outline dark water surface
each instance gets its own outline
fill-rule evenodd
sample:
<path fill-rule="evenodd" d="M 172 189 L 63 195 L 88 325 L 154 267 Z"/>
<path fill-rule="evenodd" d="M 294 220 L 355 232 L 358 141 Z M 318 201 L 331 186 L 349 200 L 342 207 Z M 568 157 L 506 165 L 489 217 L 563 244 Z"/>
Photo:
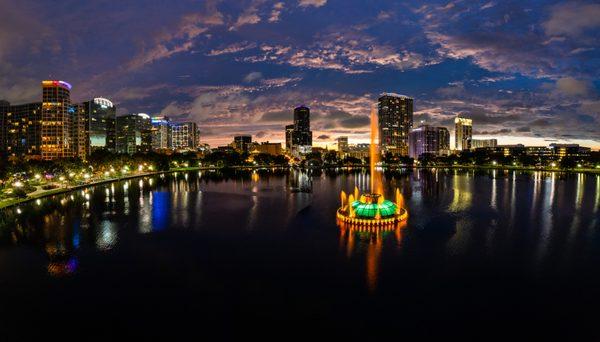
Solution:
<path fill-rule="evenodd" d="M 498 171 L 422 170 L 389 172 L 384 177 L 389 196 L 397 186 L 403 192 L 410 215 L 407 223 L 388 233 L 364 233 L 338 227 L 335 217 L 340 191 L 368 187 L 368 176 L 361 171 L 341 172 L 258 171 L 223 174 L 215 172 L 190 172 L 123 181 L 29 203 L 0 213 L 0 332 L 11 341 L 18 336 L 102 338 L 167 336 L 179 341 L 186 335 L 191 340 L 247 339 L 258 336 L 288 340 L 303 336 L 316 339 L 332 334 L 336 339 L 365 336 L 370 340 L 389 335 L 393 338 L 464 337 L 479 340 L 503 339 L 524 340 L 561 337 L 576 341 L 585 336 L 600 337 L 600 175 Z M 294 192 L 289 189 L 313 190 L 309 192 Z"/>

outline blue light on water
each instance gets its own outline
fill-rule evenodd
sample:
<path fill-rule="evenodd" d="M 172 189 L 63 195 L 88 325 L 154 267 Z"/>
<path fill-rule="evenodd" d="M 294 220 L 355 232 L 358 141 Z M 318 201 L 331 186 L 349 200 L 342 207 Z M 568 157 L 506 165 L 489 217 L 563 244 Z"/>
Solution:
<path fill-rule="evenodd" d="M 154 231 L 159 231 L 163 230 L 167 227 L 168 223 L 168 217 L 170 198 L 170 192 L 153 192 L 152 213 L 152 223 Z"/>

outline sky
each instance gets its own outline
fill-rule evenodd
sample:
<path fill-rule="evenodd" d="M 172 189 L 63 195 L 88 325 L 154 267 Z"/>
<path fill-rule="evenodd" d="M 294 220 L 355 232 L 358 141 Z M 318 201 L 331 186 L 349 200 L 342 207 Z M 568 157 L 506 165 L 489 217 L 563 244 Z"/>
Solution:
<path fill-rule="evenodd" d="M 398 93 L 414 97 L 414 122 L 446 126 L 453 133 L 453 119 L 458 115 L 473 118 L 474 138 L 497 138 L 501 144 L 547 145 L 554 142 L 575 143 L 600 149 L 600 3 L 592 1 L 401 1 L 369 0 L 302 0 L 280 1 L 256 0 L 66 0 L 62 1 L 0 0 L 3 18 L 0 22 L 0 98 L 16 103 L 40 100 L 42 79 L 61 79 L 73 84 L 72 99 L 76 102 L 104 96 L 117 104 L 118 114 L 139 113 L 170 116 L 174 121 L 197 121 L 201 131 L 201 140 L 213 146 L 228 144 L 236 134 L 252 134 L 257 141 L 284 141 L 284 126 L 292 121 L 294 106 L 310 106 L 314 143 L 332 147 L 337 136 L 348 136 L 351 143 L 368 142 L 369 111 L 382 91 Z"/>

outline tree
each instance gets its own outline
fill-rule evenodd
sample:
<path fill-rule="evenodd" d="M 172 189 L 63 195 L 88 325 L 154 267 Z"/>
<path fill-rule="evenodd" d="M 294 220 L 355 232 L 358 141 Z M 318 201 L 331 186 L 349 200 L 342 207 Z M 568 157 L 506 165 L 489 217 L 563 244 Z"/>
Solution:
<path fill-rule="evenodd" d="M 563 157 L 560 161 L 559 166 L 560 164 L 560 168 L 565 169 L 571 169 L 576 167 L 577 163 L 577 162 L 574 158 L 570 157 Z"/>

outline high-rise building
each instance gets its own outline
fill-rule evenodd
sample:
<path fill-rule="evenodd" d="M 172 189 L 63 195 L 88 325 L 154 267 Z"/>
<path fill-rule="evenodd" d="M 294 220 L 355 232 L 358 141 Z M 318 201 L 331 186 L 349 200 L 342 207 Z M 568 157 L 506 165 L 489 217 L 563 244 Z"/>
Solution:
<path fill-rule="evenodd" d="M 402 95 L 391 93 L 382 93 L 378 100 L 378 117 L 379 139 L 379 145 L 382 152 L 390 152 L 394 154 L 405 156 L 408 155 L 408 136 L 413 124 L 413 98 Z"/>
<path fill-rule="evenodd" d="M 249 149 L 252 143 L 252 137 L 249 135 L 240 135 L 234 137 L 233 146 L 235 150 L 241 153 L 245 153 L 249 152 Z"/>
<path fill-rule="evenodd" d="M 291 149 L 293 153 L 300 153 L 302 154 L 311 152 L 312 146 L 312 132 L 310 129 L 310 109 L 305 106 L 300 106 L 294 109 L 294 119 L 293 130 L 291 133 Z"/>
<path fill-rule="evenodd" d="M 11 157 L 25 157 L 31 159 L 41 159 L 41 114 L 42 102 L 17 105 L 12 105 L 5 101 L 0 101 L 0 151 Z"/>
<path fill-rule="evenodd" d="M 151 131 L 152 127 L 150 116 L 143 113 L 122 116 L 116 117 L 117 136 L 116 143 L 117 152 L 120 153 L 133 154 L 139 152 L 147 152 L 151 151 L 152 143 Z"/>
<path fill-rule="evenodd" d="M 410 131 L 409 136 L 409 156 L 413 158 L 418 158 L 424 154 L 429 154 L 437 156 L 445 154 L 450 150 L 450 138 L 449 131 L 444 127 L 435 127 L 427 125 L 422 125 Z"/>
<path fill-rule="evenodd" d="M 71 105 L 70 94 L 71 86 L 68 82 L 60 81 L 50 80 L 42 82 L 42 92 L 41 135 L 41 158 L 44 160 L 50 160 L 62 158 L 69 158 L 78 156 L 77 146 L 78 142 L 78 137 L 73 136 L 74 130 L 73 126 L 77 122 L 80 111 L 76 110 Z"/>
<path fill-rule="evenodd" d="M 199 141 L 199 132 L 196 123 L 192 122 L 184 122 L 182 123 L 176 123 L 172 125 L 172 142 L 174 150 L 182 150 L 193 151 L 197 150 L 197 148 Z"/>
<path fill-rule="evenodd" d="M 291 151 L 293 143 L 292 142 L 292 138 L 294 129 L 294 125 L 293 124 L 291 125 L 286 125 L 285 128 L 285 140 L 286 142 L 285 147 L 287 151 Z"/>
<path fill-rule="evenodd" d="M 88 136 L 86 146 L 86 150 L 88 154 L 100 149 L 104 149 L 110 152 L 116 152 L 116 106 L 110 100 L 103 98 L 95 98 L 91 100 L 84 102 L 80 105 L 84 115 L 85 128 Z"/>
<path fill-rule="evenodd" d="M 471 148 L 472 134 L 472 120 L 467 118 L 455 117 L 455 149 L 459 151 L 465 150 L 469 150 Z"/>
<path fill-rule="evenodd" d="M 87 131 L 85 125 L 85 117 L 80 105 L 72 105 L 70 98 L 71 85 L 63 81 L 48 80 L 42 82 L 42 102 L 24 104 L 20 105 L 11 105 L 5 101 L 0 102 L 0 118 L 2 125 L 0 132 L 0 149 L 9 156 L 48 160 L 77 157 L 85 159 L 87 155 L 86 146 Z"/>
<path fill-rule="evenodd" d="M 165 116 L 156 116 L 151 119 L 152 125 L 151 135 L 152 145 L 152 149 L 156 151 L 163 151 L 168 150 L 172 148 L 172 129 L 169 118 Z"/>
<path fill-rule="evenodd" d="M 481 148 L 496 147 L 497 145 L 497 139 L 472 139 L 471 142 L 471 149 Z"/>
<path fill-rule="evenodd" d="M 344 153 L 348 151 L 348 137 L 346 136 L 341 136 L 337 138 L 337 144 L 338 152 L 340 153 Z"/>

